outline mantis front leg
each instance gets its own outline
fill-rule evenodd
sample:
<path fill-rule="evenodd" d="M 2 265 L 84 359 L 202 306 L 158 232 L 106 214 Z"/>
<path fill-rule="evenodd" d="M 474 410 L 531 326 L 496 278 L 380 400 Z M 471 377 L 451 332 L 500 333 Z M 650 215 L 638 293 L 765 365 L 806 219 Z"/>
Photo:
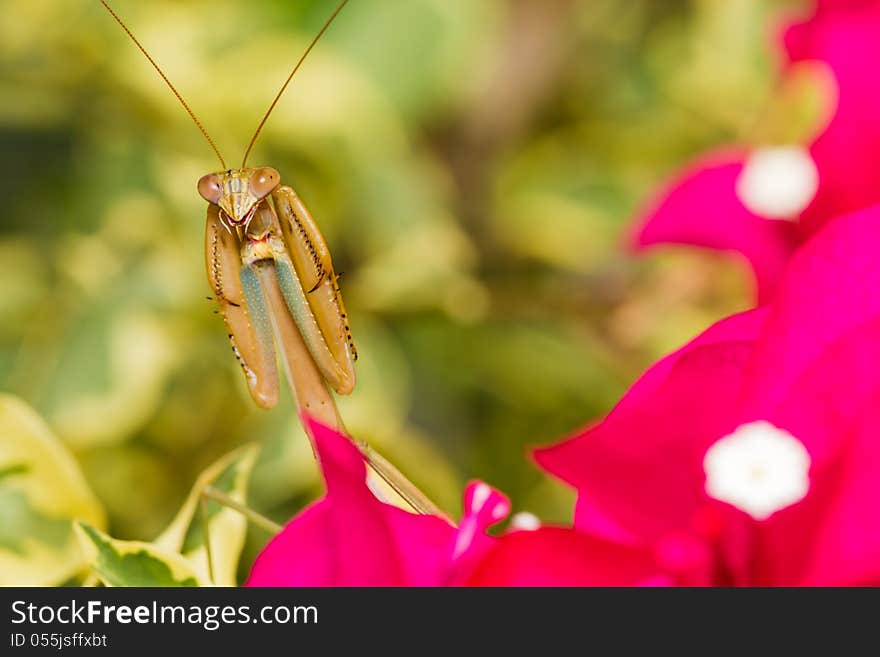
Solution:
<path fill-rule="evenodd" d="M 276 255 L 279 278 L 287 301 L 301 330 L 307 335 L 315 325 L 323 339 L 322 344 L 310 343 L 309 347 L 316 362 L 332 387 L 340 394 L 348 394 L 353 390 L 355 382 L 354 363 L 358 356 L 352 337 L 347 315 L 327 244 L 307 209 L 292 188 L 280 185 L 272 194 L 286 250 Z M 294 310 L 304 304 L 308 306 L 311 316 L 306 318 Z"/>
<path fill-rule="evenodd" d="M 221 314 L 225 322 L 232 349 L 245 375 L 250 393 L 256 404 L 263 408 L 273 408 L 278 400 L 278 386 L 275 354 L 268 314 L 262 300 L 255 297 L 250 302 L 246 297 L 242 278 L 241 239 L 221 221 L 218 206 L 210 204 L 207 211 L 206 238 L 206 261 L 208 278 Z"/>

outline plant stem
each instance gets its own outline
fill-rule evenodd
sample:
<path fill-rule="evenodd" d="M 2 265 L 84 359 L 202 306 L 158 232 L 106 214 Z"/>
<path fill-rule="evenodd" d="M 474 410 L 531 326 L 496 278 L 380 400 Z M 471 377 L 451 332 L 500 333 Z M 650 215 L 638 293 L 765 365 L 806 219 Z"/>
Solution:
<path fill-rule="evenodd" d="M 212 585 L 216 582 L 214 571 L 214 565 L 211 542 L 210 535 L 209 517 L 207 505 L 207 496 L 201 495 L 199 502 L 199 510 L 206 553 L 209 579 Z"/>
<path fill-rule="evenodd" d="M 268 518 L 244 505 L 225 493 L 211 486 L 207 486 L 201 493 L 203 500 L 208 499 L 212 500 L 239 512 L 255 525 L 265 530 L 274 536 L 284 530 L 282 526 Z"/>

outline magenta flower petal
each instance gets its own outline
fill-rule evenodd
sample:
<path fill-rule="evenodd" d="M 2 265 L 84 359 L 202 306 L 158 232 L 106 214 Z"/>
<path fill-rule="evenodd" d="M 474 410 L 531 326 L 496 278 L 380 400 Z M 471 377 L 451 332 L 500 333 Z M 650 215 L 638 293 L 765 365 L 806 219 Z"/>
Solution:
<path fill-rule="evenodd" d="M 568 451 L 578 464 L 578 491 L 585 491 L 584 502 L 603 510 L 603 517 L 612 517 L 625 534 L 652 541 L 669 532 L 689 527 L 693 516 L 704 502 L 702 461 L 709 444 L 737 427 L 737 409 L 731 403 L 739 394 L 752 342 L 731 342 L 695 347 L 680 356 L 665 381 L 654 394 L 626 413 L 616 413 L 590 432 L 588 439 L 580 440 Z M 580 496 L 574 525 L 580 530 L 608 534 L 588 526 L 590 515 L 585 513 Z"/>
<path fill-rule="evenodd" d="M 672 584 L 674 580 L 658 568 L 650 552 L 620 545 L 568 529 L 546 527 L 533 531 L 510 532 L 499 539 L 472 574 L 467 583 L 474 586 L 622 586 L 642 584 Z"/>
<path fill-rule="evenodd" d="M 294 518 L 264 549 L 256 559 L 247 582 L 247 586 L 431 586 L 460 584 L 495 541 L 484 533 L 492 525 L 505 518 L 511 509 L 508 499 L 498 491 L 483 482 L 472 482 L 465 491 L 465 511 L 458 529 L 436 516 L 412 514 L 378 500 L 367 486 L 365 464 L 361 454 L 348 438 L 312 420 L 307 418 L 316 454 L 326 481 L 326 496 Z"/>
<path fill-rule="evenodd" d="M 801 375 L 775 413 L 774 424 L 785 428 L 803 442 L 811 456 L 810 490 L 803 502 L 777 513 L 759 528 L 759 548 L 762 554 L 755 577 L 762 583 L 834 584 L 838 585 L 880 583 L 880 442 L 877 438 L 880 427 L 880 383 L 876 375 L 876 363 L 880 361 L 880 317 L 863 326 L 848 334 L 828 349 Z"/>
<path fill-rule="evenodd" d="M 837 88 L 837 106 L 832 119 L 811 146 L 811 154 L 819 170 L 820 184 L 816 197 L 801 217 L 801 223 L 809 235 L 835 216 L 860 209 L 880 201 L 880 175 L 878 171 L 878 154 L 880 150 L 880 127 L 876 119 L 880 110 L 880 88 L 876 83 L 872 63 L 880 59 L 880 2 L 866 0 L 819 1 L 813 16 L 807 21 L 790 25 L 784 32 L 783 41 L 791 62 L 818 60 L 828 65 L 834 76 Z"/>
<path fill-rule="evenodd" d="M 815 476 L 815 490 L 822 493 L 814 507 L 816 513 L 813 518 L 809 556 L 804 570 L 796 581 L 802 585 L 880 586 L 880 485 L 877 480 L 880 469 L 880 407 L 876 396 L 872 405 L 849 435 L 845 449 L 836 462 L 828 464 L 826 470 Z M 792 548 L 792 537 L 798 534 L 788 532 L 788 527 L 772 524 L 766 531 L 768 543 L 774 535 L 778 543 Z M 783 568 L 789 563 L 784 559 L 794 551 L 788 548 L 774 563 L 775 568 L 783 573 L 778 580 L 785 581 Z M 796 509 L 792 513 L 808 514 L 809 508 Z M 780 525 L 784 517 L 780 515 Z"/>
<path fill-rule="evenodd" d="M 326 503 L 321 501 L 305 510 L 279 534 L 275 536 L 257 558 L 244 586 L 266 587 L 277 586 L 326 586 L 335 581 L 334 572 L 334 554 L 313 548 L 329 543 L 327 528 L 328 523 Z"/>
<path fill-rule="evenodd" d="M 804 208 L 789 216 L 798 223 L 770 220 L 771 215 L 742 202 L 737 187 L 747 154 L 733 149 L 708 155 L 689 166 L 665 192 L 642 220 L 634 241 L 638 247 L 662 243 L 687 244 L 741 254 L 750 263 L 757 285 L 759 305 L 773 298 L 787 261 L 796 248 L 833 218 L 880 202 L 880 124 L 875 120 L 880 112 L 880 91 L 870 64 L 880 58 L 880 5 L 876 0 L 819 0 L 810 19 L 786 25 L 780 40 L 790 62 L 816 61 L 828 66 L 834 85 L 828 92 L 834 106 L 823 128 L 808 146 L 813 174 L 818 176 L 814 193 L 804 197 Z M 793 163 L 784 168 L 790 172 Z"/>
<path fill-rule="evenodd" d="M 485 533 L 488 528 L 504 519 L 510 512 L 510 503 L 507 497 L 483 482 L 473 482 L 466 487 L 464 504 L 465 510 L 458 531 L 452 551 L 452 559 L 458 559 L 469 553 L 482 550 L 487 539 Z"/>
<path fill-rule="evenodd" d="M 787 272 L 784 290 L 768 318 L 764 336 L 757 348 L 756 359 L 751 372 L 746 413 L 756 417 L 768 414 L 786 397 L 790 388 L 814 361 L 846 335 L 880 316 L 880 269 L 877 252 L 880 241 L 880 207 L 874 207 L 834 221 L 799 252 Z M 853 385 L 852 381 L 840 381 L 840 385 Z"/>
<path fill-rule="evenodd" d="M 313 421 L 309 421 L 315 448 L 327 485 L 327 495 L 291 521 L 266 547 L 257 558 L 247 582 L 248 586 L 370 586 L 437 585 L 448 577 L 451 547 L 455 541 L 456 529 L 443 520 L 433 516 L 412 514 L 379 501 L 367 487 L 365 466 L 361 455 L 347 438 Z"/>
<path fill-rule="evenodd" d="M 625 554 L 650 551 L 659 574 L 683 583 L 784 585 L 877 584 L 880 580 L 880 298 L 880 210 L 879 206 L 836 219 L 825 227 L 791 259 L 775 300 L 762 309 L 727 319 L 650 369 L 602 422 L 573 439 L 535 454 L 540 464 L 578 489 L 575 530 L 608 540 Z"/>
<path fill-rule="evenodd" d="M 738 198 L 736 189 L 737 179 L 743 169 L 745 154 L 737 150 L 711 154 L 702 158 L 690 166 L 661 194 L 660 199 L 641 221 L 633 242 L 638 247 L 667 243 L 685 244 L 738 253 L 748 261 L 754 273 L 760 304 L 772 298 L 786 264 L 797 243 L 796 228 L 791 222 L 767 219 L 750 212 Z"/>
<path fill-rule="evenodd" d="M 676 481 L 686 461 L 697 467 L 706 446 L 707 437 L 699 437 L 700 431 L 722 431 L 730 422 L 730 399 L 737 391 L 733 389 L 741 378 L 744 361 L 766 318 L 766 310 L 756 310 L 737 315 L 717 323 L 683 348 L 658 362 L 641 377 L 603 422 L 560 444 L 536 451 L 534 456 L 540 466 L 579 490 L 574 524 L 580 530 L 624 542 L 633 542 L 669 529 L 670 514 L 677 517 L 671 525 L 682 525 L 701 498 L 700 467 L 690 482 Z M 675 417 L 675 411 L 700 421 L 685 429 L 667 419 Z M 687 501 L 685 507 L 674 508 L 673 496 Z M 667 497 L 653 495 L 654 486 L 666 491 Z M 716 365 L 714 358 L 727 358 L 729 362 Z M 673 479 L 667 489 L 664 479 Z M 730 377 L 721 376 L 729 370 Z M 695 435 L 697 440 L 687 443 Z"/>
<path fill-rule="evenodd" d="M 771 585 L 860 585 L 880 583 L 880 441 L 878 437 L 880 382 L 876 366 L 880 358 L 880 262 L 875 255 L 880 244 L 880 208 L 875 207 L 834 220 L 797 254 L 791 263 L 755 348 L 739 401 L 743 421 L 765 419 L 800 442 L 810 457 L 809 488 L 801 501 L 783 508 L 744 532 L 742 517 L 734 522 L 740 541 L 724 545 L 722 552 L 736 583 Z"/>

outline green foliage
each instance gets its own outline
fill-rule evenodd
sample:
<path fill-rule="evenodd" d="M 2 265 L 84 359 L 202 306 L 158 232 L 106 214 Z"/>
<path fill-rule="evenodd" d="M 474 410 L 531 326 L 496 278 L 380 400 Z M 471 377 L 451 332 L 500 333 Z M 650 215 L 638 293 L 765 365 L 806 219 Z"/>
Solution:
<path fill-rule="evenodd" d="M 104 511 L 90 489 L 72 456 L 32 409 L 16 398 L 0 394 L 0 585 L 58 585 L 84 569 L 85 563 L 73 536 L 71 520 L 80 519 L 101 526 L 106 523 Z"/>
<path fill-rule="evenodd" d="M 204 500 L 202 494 L 210 487 L 226 495 L 235 502 L 247 506 L 246 493 L 251 472 L 257 456 L 257 448 L 252 445 L 240 448 L 226 455 L 206 469 L 196 480 L 190 494 L 168 528 L 152 542 L 115 540 L 85 523 L 77 523 L 78 534 L 92 570 L 107 586 L 197 586 L 205 583 L 234 587 L 240 553 L 245 542 L 246 518 L 234 509 Z M 206 544 L 210 536 L 210 556 Z"/>
<path fill-rule="evenodd" d="M 248 445 L 231 452 L 207 468 L 196 480 L 188 498 L 170 525 L 153 543 L 159 548 L 182 554 L 189 562 L 202 579 L 223 586 L 235 586 L 239 558 L 246 539 L 247 519 L 238 511 L 213 501 L 204 501 L 201 496 L 209 486 L 243 506 L 247 506 L 247 491 L 250 478 L 258 453 L 256 445 Z M 210 537 L 210 563 L 208 557 L 207 538 Z"/>
<path fill-rule="evenodd" d="M 184 558 L 172 553 L 164 553 L 147 543 L 132 541 L 118 541 L 84 523 L 78 523 L 76 526 L 86 551 L 91 548 L 93 568 L 106 586 L 170 587 L 197 586 L 199 581 Z"/>

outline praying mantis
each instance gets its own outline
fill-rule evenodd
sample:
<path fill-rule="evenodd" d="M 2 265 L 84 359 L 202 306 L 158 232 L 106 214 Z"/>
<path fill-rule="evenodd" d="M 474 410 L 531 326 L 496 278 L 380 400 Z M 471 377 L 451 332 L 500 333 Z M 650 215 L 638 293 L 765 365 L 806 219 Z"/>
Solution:
<path fill-rule="evenodd" d="M 328 246 L 311 214 L 292 187 L 281 184 L 281 174 L 272 166 L 247 167 L 248 157 L 271 113 L 309 53 L 349 0 L 341 1 L 294 66 L 254 132 L 239 168 L 228 168 L 214 141 L 174 85 L 106 0 L 99 0 L 167 85 L 210 145 L 223 169 L 202 176 L 197 183 L 198 194 L 208 203 L 205 246 L 207 277 L 225 323 L 232 348 L 246 378 L 250 395 L 258 406 L 269 409 L 279 401 L 278 354 L 300 412 L 344 433 L 344 427 L 329 386 L 338 394 L 347 395 L 354 389 L 357 354 Z M 417 512 L 443 515 L 435 505 L 394 467 L 364 442 L 356 442 L 370 468 Z"/>

